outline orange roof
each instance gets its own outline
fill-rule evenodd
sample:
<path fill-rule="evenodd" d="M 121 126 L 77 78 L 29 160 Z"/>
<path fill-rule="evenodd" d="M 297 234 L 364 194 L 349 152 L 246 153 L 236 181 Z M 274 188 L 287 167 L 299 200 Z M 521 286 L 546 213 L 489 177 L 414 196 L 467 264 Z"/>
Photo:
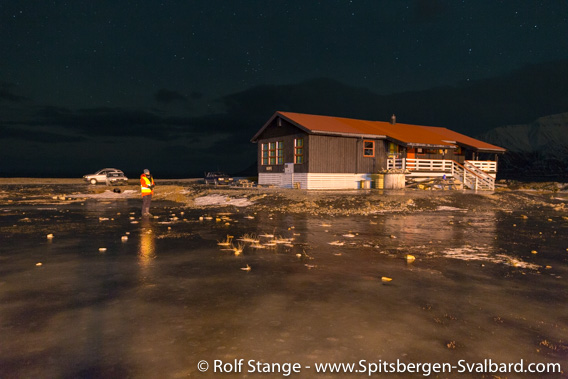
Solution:
<path fill-rule="evenodd" d="M 445 140 L 450 141 L 454 141 L 459 144 L 475 148 L 479 150 L 489 151 L 504 152 L 506 151 L 506 149 L 473 138 L 445 128 L 441 127 L 428 127 L 428 128 L 441 135 Z"/>
<path fill-rule="evenodd" d="M 448 148 L 454 148 L 456 144 L 463 145 L 479 150 L 487 151 L 504 152 L 505 149 L 492 145 L 444 128 L 397 123 L 393 125 L 389 122 L 371 121 L 336 117 L 284 112 L 276 112 L 266 124 L 257 132 L 251 141 L 256 141 L 261 134 L 276 117 L 281 117 L 303 130 L 311 134 L 321 134 L 390 139 L 409 145 L 422 146 L 432 146 Z"/>
<path fill-rule="evenodd" d="M 376 123 L 371 121 L 360 120 L 336 117 L 284 112 L 276 112 L 292 123 L 303 126 L 311 132 L 323 132 L 343 134 L 366 135 L 384 135 L 383 131 L 376 127 Z"/>

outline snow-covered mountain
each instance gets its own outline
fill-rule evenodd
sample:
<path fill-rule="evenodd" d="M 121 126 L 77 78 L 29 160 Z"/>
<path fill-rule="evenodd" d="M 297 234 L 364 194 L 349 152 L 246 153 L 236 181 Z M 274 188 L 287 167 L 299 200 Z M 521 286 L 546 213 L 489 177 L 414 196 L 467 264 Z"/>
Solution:
<path fill-rule="evenodd" d="M 477 137 L 487 142 L 506 148 L 508 152 L 500 159 L 499 169 L 503 177 L 555 177 L 559 178 L 568 176 L 568 113 L 562 113 L 539 118 L 530 124 L 522 125 L 512 125 L 495 128 Z"/>

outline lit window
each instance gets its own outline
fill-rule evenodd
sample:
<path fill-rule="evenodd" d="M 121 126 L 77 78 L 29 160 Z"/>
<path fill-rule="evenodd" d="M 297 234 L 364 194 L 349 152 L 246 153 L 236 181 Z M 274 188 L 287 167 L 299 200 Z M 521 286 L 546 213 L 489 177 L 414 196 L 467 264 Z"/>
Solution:
<path fill-rule="evenodd" d="M 365 140 L 364 143 L 364 152 L 363 156 L 366 157 L 374 157 L 375 155 L 375 142 L 373 141 L 369 141 Z"/>
<path fill-rule="evenodd" d="M 276 143 L 276 164 L 283 164 L 283 142 L 279 141 L 277 142 Z"/>
<path fill-rule="evenodd" d="M 261 146 L 261 153 L 262 165 L 270 165 L 283 164 L 283 143 L 280 141 L 275 142 L 263 143 Z"/>
<path fill-rule="evenodd" d="M 395 155 L 399 153 L 398 145 L 392 142 L 389 142 L 389 154 L 391 155 Z"/>
<path fill-rule="evenodd" d="M 264 165 L 268 165 L 268 153 L 269 155 L 268 147 L 268 143 L 263 143 L 261 149 L 261 164 Z"/>
<path fill-rule="evenodd" d="M 304 142 L 303 138 L 299 138 L 301 139 L 295 139 L 294 142 L 294 163 L 299 164 L 305 163 L 304 162 Z"/>

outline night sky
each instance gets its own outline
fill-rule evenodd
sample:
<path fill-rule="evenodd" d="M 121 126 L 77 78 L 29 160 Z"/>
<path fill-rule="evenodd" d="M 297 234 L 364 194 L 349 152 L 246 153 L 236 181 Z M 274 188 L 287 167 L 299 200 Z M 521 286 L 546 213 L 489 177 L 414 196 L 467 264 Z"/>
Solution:
<path fill-rule="evenodd" d="M 446 127 L 473 135 L 501 125 L 532 121 L 536 117 L 568 111 L 565 79 L 561 78 L 568 68 L 568 2 L 563 0 L 536 1 L 458 0 L 280 1 L 232 0 L 128 1 L 124 0 L 70 1 L 3 1 L 0 6 L 0 134 L 2 142 L 0 176 L 81 176 L 104 167 L 122 168 L 129 177 L 137 177 L 144 168 L 149 168 L 156 178 L 201 176 L 203 171 L 221 169 L 236 174 L 255 164 L 256 146 L 249 139 L 276 110 L 312 113 L 387 121 L 392 112 L 403 122 Z"/>

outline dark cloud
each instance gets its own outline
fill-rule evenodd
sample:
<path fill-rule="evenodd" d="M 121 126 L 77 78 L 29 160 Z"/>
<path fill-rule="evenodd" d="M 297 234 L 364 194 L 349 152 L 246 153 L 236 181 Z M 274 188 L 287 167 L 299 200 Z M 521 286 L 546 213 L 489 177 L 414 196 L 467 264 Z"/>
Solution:
<path fill-rule="evenodd" d="M 165 89 L 159 89 L 154 95 L 154 99 L 158 102 L 164 104 L 169 104 L 177 102 L 181 102 L 183 103 L 187 102 L 187 97 L 183 95 L 178 92 Z"/>
<path fill-rule="evenodd" d="M 68 119 L 73 116 L 73 111 L 67 108 L 61 107 L 52 106 L 48 105 L 48 106 L 41 107 L 35 112 L 35 116 L 36 116 L 42 119 L 49 120 L 59 119 L 61 120 Z M 61 124 L 65 124 L 62 121 Z"/>
<path fill-rule="evenodd" d="M 197 117 L 183 116 L 170 116 L 159 110 L 133 109 L 102 107 L 74 110 L 68 108 L 52 106 L 43 106 L 36 109 L 29 115 L 21 111 L 17 119 L 6 121 L 5 125 L 10 127 L 10 137 L 31 141 L 36 141 L 42 130 L 49 127 L 61 129 L 64 133 L 61 137 L 61 141 L 75 138 L 138 137 L 161 141 L 172 141 L 186 137 L 194 141 L 200 140 L 202 136 L 212 136 L 218 133 L 231 134 L 240 132 L 239 122 L 234 121 L 234 115 L 228 114 L 214 114 Z M 53 132 L 53 137 L 47 138 L 46 141 L 56 141 L 59 134 Z M 30 129 L 38 133 L 28 133 Z"/>
<path fill-rule="evenodd" d="M 14 125 L 25 125 L 62 127 L 77 133 L 89 136 L 124 137 L 142 137 L 163 140 L 175 139 L 180 135 L 191 131 L 189 118 L 163 116 L 147 110 L 102 107 L 76 110 L 58 107 L 47 106 L 39 109 L 30 119 L 10 123 Z"/>
<path fill-rule="evenodd" d="M 61 133 L 40 130 L 32 128 L 22 129 L 11 127 L 2 127 L 0 130 L 2 137 L 8 139 L 17 139 L 35 142 L 50 143 L 57 143 L 80 142 L 86 141 L 86 138 L 80 136 L 68 135 Z"/>
<path fill-rule="evenodd" d="M 204 94 L 202 92 L 196 91 L 194 91 L 190 93 L 190 98 L 193 100 L 198 100 L 202 98 L 203 98 Z"/>
<path fill-rule="evenodd" d="M 14 91 L 15 85 L 11 83 L 3 82 L 0 81 L 0 102 L 4 101 L 9 102 L 18 103 L 25 102 L 29 100 L 29 98 L 19 95 Z"/>

